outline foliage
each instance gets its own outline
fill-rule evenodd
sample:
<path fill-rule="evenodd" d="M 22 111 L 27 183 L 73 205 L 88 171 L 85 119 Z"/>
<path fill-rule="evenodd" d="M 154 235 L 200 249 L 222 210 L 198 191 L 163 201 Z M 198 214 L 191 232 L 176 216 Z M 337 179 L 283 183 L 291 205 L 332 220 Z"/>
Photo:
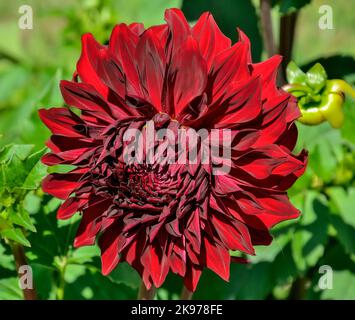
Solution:
<path fill-rule="evenodd" d="M 47 172 L 46 167 L 39 162 L 40 158 L 44 153 L 44 149 L 31 154 L 31 150 L 33 149 L 33 145 L 6 145 L 0 152 L 0 236 L 6 241 L 10 240 L 26 246 L 30 246 L 30 242 L 25 238 L 24 231 L 28 231 L 37 232 L 26 206 L 26 201 L 29 197 L 34 196 L 34 192 L 38 189 L 41 180 Z"/>

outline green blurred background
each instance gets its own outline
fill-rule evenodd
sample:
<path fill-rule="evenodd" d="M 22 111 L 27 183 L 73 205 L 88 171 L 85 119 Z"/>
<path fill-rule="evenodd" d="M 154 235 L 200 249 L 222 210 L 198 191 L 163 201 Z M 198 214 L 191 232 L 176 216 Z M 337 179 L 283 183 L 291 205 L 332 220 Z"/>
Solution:
<path fill-rule="evenodd" d="M 260 28 L 259 1 L 251 0 L 111 0 L 60 0 L 35 0 L 23 2 L 17 0 L 0 2 L 0 148 L 12 144 L 33 144 L 32 152 L 41 150 L 50 132 L 40 123 L 37 113 L 38 108 L 64 105 L 58 87 L 59 79 L 70 79 L 80 52 L 80 35 L 89 31 L 101 42 L 106 42 L 113 27 L 118 22 L 144 22 L 145 26 L 163 23 L 164 10 L 169 7 L 181 7 L 192 24 L 203 11 L 211 11 L 223 31 L 235 41 L 237 40 L 236 27 L 240 27 L 251 38 L 254 62 L 266 59 Z M 345 106 L 346 120 L 342 130 L 333 130 L 327 123 L 313 128 L 300 125 L 300 140 L 297 148 L 306 147 L 310 152 L 310 162 L 306 173 L 290 192 L 292 202 L 304 213 L 300 219 L 277 226 L 273 232 L 275 240 L 270 247 L 258 248 L 256 257 L 252 257 L 249 265 L 232 265 L 230 284 L 226 283 L 211 272 L 205 271 L 194 297 L 204 299 L 355 299 L 355 193 L 354 177 L 355 161 L 355 102 L 347 100 Z M 0 219 L 11 205 L 27 212 L 37 232 L 23 231 L 31 246 L 26 249 L 26 256 L 33 269 L 37 293 L 40 299 L 135 299 L 139 284 L 138 274 L 123 263 L 107 278 L 100 274 L 99 252 L 96 246 L 74 250 L 71 245 L 79 217 L 59 223 L 54 216 L 59 203 L 34 187 L 28 189 L 19 196 L 0 192 Z M 347 0 L 279 0 L 274 2 L 272 13 L 275 34 L 279 33 L 279 16 L 299 10 L 292 58 L 297 64 L 306 68 L 319 60 L 328 72 L 329 78 L 343 78 L 354 86 L 355 74 L 355 3 Z M 22 293 L 17 283 L 14 261 L 9 246 L 0 239 L 0 299 L 22 299 Z M 178 299 L 182 284 L 178 277 L 170 275 L 162 288 L 158 290 L 158 299 Z M 324 3 L 333 8 L 334 30 L 322 30 L 318 28 L 319 8 Z M 18 26 L 19 8 L 24 3 L 33 8 L 33 30 L 20 30 Z M 330 265 L 333 269 L 333 289 L 321 290 L 318 285 L 321 265 Z M 42 176 L 46 169 L 41 167 Z"/>

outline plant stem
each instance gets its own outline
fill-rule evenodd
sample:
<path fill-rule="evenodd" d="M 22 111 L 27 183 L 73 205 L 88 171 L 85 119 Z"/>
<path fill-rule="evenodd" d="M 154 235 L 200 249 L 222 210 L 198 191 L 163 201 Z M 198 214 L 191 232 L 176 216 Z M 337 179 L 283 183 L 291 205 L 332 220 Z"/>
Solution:
<path fill-rule="evenodd" d="M 277 53 L 277 50 L 276 45 L 274 40 L 272 23 L 271 14 L 271 0 L 260 0 L 260 14 L 262 29 L 263 40 L 266 51 L 268 56 L 270 57 Z"/>
<path fill-rule="evenodd" d="M 23 246 L 19 244 L 15 243 L 10 243 L 12 250 L 14 258 L 19 279 L 23 276 L 19 271 L 21 266 L 28 265 Z M 26 288 L 22 288 L 24 300 L 37 300 L 37 294 L 33 284 L 33 289 Z"/>
<path fill-rule="evenodd" d="M 188 289 L 187 289 L 184 285 L 181 293 L 180 300 L 191 300 L 193 295 L 193 292 Z"/>
<path fill-rule="evenodd" d="M 281 16 L 280 21 L 279 49 L 279 53 L 283 56 L 282 67 L 283 76 L 285 77 L 285 72 L 287 65 L 290 61 L 292 57 L 292 52 L 295 34 L 296 22 L 297 24 L 298 11 Z"/>
<path fill-rule="evenodd" d="M 146 288 L 143 281 L 142 280 L 138 295 L 138 300 L 153 300 L 155 296 L 156 290 L 157 289 L 153 286 L 149 289 Z"/>
<path fill-rule="evenodd" d="M 60 270 L 59 273 L 60 278 L 59 281 L 59 285 L 56 291 L 56 296 L 57 300 L 63 300 L 64 298 L 65 279 L 64 277 L 65 271 L 66 270 Z"/>
<path fill-rule="evenodd" d="M 56 292 L 56 296 L 57 300 L 62 300 L 64 299 L 65 285 L 65 275 L 67 264 L 67 257 L 61 257 L 57 262 L 57 266 L 59 274 L 58 284 L 57 287 Z"/>
<path fill-rule="evenodd" d="M 308 279 L 304 277 L 299 277 L 293 282 L 289 296 L 288 300 L 303 300 L 305 297 L 307 289 L 307 285 Z"/>

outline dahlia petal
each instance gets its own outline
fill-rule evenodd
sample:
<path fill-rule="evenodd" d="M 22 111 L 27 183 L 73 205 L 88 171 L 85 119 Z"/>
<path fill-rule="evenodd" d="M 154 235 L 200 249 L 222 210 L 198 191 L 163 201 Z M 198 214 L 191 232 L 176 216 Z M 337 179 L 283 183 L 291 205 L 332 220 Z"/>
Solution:
<path fill-rule="evenodd" d="M 52 135 L 46 144 L 54 153 L 58 153 L 77 149 L 94 147 L 95 145 L 95 141 L 91 139 L 89 139 L 85 137 L 78 138 L 74 137 L 69 137 L 58 135 Z M 79 131 L 83 133 L 84 134 L 86 134 L 85 129 Z M 76 129 L 78 129 L 78 126 L 76 126 Z"/>
<path fill-rule="evenodd" d="M 201 252 L 197 253 L 194 250 L 191 243 L 187 241 L 186 240 L 186 244 L 185 248 L 187 255 L 189 258 L 189 259 L 193 264 L 200 265 L 202 260 L 201 256 Z"/>
<path fill-rule="evenodd" d="M 204 237 L 204 243 L 206 252 L 205 256 L 206 260 L 206 266 L 217 274 L 223 279 L 227 281 L 229 280 L 230 264 L 230 255 L 227 249 L 214 242 L 214 244 L 208 237 Z"/>
<path fill-rule="evenodd" d="M 165 56 L 163 48 L 152 30 L 148 29 L 139 40 L 136 51 L 137 62 L 138 71 L 140 75 L 140 78 L 147 93 L 146 98 L 158 111 L 162 111 L 161 103 L 166 61 L 165 60 Z"/>
<path fill-rule="evenodd" d="M 170 90 L 173 90 L 172 96 L 173 94 L 174 111 L 170 111 L 169 115 L 181 116 L 181 113 L 184 107 L 195 98 L 202 95 L 207 83 L 207 66 L 200 53 L 197 42 L 190 35 L 182 45 L 179 51 L 174 56 L 171 63 L 170 68 L 168 71 L 168 79 L 173 79 L 174 87 L 169 87 Z"/>
<path fill-rule="evenodd" d="M 52 132 L 53 134 L 58 135 L 72 137 L 83 137 L 83 134 L 79 132 L 75 128 L 76 125 L 82 124 L 82 120 L 68 109 L 66 108 L 53 108 L 49 109 L 39 109 L 39 115 L 41 119 L 45 124 Z"/>
<path fill-rule="evenodd" d="M 169 269 L 169 262 L 166 256 L 157 245 L 148 245 L 145 250 L 141 257 L 141 262 L 144 267 L 144 273 L 150 276 L 153 282 L 156 287 L 160 287 L 164 281 L 168 273 Z"/>
<path fill-rule="evenodd" d="M 136 33 L 132 32 L 125 24 L 118 24 L 113 30 L 109 42 L 109 47 L 108 49 L 110 53 L 118 62 L 120 66 L 122 66 L 123 71 L 126 77 L 127 94 L 136 97 L 144 98 L 141 88 L 139 76 L 135 66 L 135 51 L 137 43 L 139 38 Z"/>
<path fill-rule="evenodd" d="M 97 92 L 88 84 L 82 83 L 78 83 L 67 81 L 61 80 L 60 87 L 65 103 L 71 106 L 74 106 L 81 110 L 92 112 L 96 117 L 108 123 L 115 121 L 111 114 L 111 110 L 101 95 Z"/>
<path fill-rule="evenodd" d="M 221 198 L 216 197 L 212 195 L 209 202 L 209 206 L 216 211 L 212 217 L 214 219 L 218 219 L 222 221 L 217 222 L 221 231 L 231 228 L 238 231 L 239 235 L 235 235 L 234 241 L 238 240 L 239 250 L 247 253 L 254 256 L 255 252 L 252 244 L 252 236 L 251 232 L 248 228 L 265 229 L 265 226 L 261 222 L 249 217 L 244 215 L 242 211 L 236 210 L 238 209 L 234 200 L 225 197 Z M 221 241 L 226 237 L 222 235 Z M 231 233 L 235 234 L 232 229 Z M 216 227 L 214 223 L 214 227 Z M 231 240 L 225 239 L 229 241 Z"/>
<path fill-rule="evenodd" d="M 242 152 L 246 151 L 251 148 L 256 141 L 260 138 L 260 130 L 254 129 L 243 129 L 245 130 L 240 130 L 236 131 L 236 133 L 232 141 L 232 150 L 238 152 Z"/>
<path fill-rule="evenodd" d="M 87 199 L 83 199 L 75 197 L 70 197 L 60 206 L 57 212 L 57 219 L 64 220 L 68 219 L 74 215 L 79 209 L 82 206 L 87 202 Z"/>
<path fill-rule="evenodd" d="M 169 263 L 170 261 L 170 268 L 172 272 L 177 274 L 181 276 L 182 277 L 184 277 L 186 272 L 186 264 L 180 256 L 179 256 L 174 252 L 172 252 L 170 258 Z"/>
<path fill-rule="evenodd" d="M 117 60 L 116 61 L 109 51 L 104 53 L 97 63 L 97 72 L 99 75 L 102 82 L 111 90 L 108 94 L 108 99 L 110 98 L 110 94 L 113 92 L 118 95 L 122 99 L 124 99 L 126 94 L 126 81 L 125 76 L 123 72 L 122 67 Z"/>
<path fill-rule="evenodd" d="M 225 127 L 230 127 L 236 124 L 244 123 L 255 119 L 260 113 L 262 109 L 261 98 L 261 87 L 259 78 L 253 78 L 248 81 L 247 84 L 233 83 L 230 85 L 224 98 L 225 100 L 216 111 L 223 114 L 221 116 L 215 119 L 218 128 Z M 222 112 L 223 108 L 226 111 Z"/>
<path fill-rule="evenodd" d="M 250 235 L 247 227 L 242 223 L 236 220 L 231 217 L 229 220 L 216 213 L 211 216 L 211 221 L 213 226 L 222 242 L 225 246 L 231 250 L 239 250 L 245 252 L 249 254 L 254 254 Z"/>
<path fill-rule="evenodd" d="M 276 87 L 276 79 L 279 66 L 283 58 L 279 55 L 275 55 L 267 60 L 266 61 L 255 64 L 252 65 L 252 75 L 260 75 L 262 80 L 263 85 L 262 96 L 262 100 L 268 99 L 270 97 L 276 96 L 280 94 L 280 90 Z"/>
<path fill-rule="evenodd" d="M 225 195 L 241 190 L 241 189 L 238 182 L 239 182 L 236 178 L 230 175 L 215 175 L 214 178 L 214 190 L 217 194 L 221 195 Z"/>
<path fill-rule="evenodd" d="M 134 265 L 138 260 L 139 262 L 144 248 L 145 248 L 145 240 L 140 236 L 136 234 L 135 234 L 130 238 L 126 239 L 125 247 L 125 259 L 129 264 Z M 123 248 L 122 251 L 120 252 L 123 252 Z"/>
<path fill-rule="evenodd" d="M 102 227 L 103 218 L 101 216 L 104 211 L 107 210 L 112 203 L 112 199 L 105 199 L 103 200 L 99 200 L 94 203 L 83 209 L 83 215 L 79 226 L 76 235 L 74 242 L 74 247 L 79 247 L 83 246 L 92 245 L 95 243 L 95 239 L 98 233 L 101 231 Z"/>
<path fill-rule="evenodd" d="M 98 75 L 96 69 L 98 61 L 102 53 L 106 48 L 98 43 L 94 38 L 92 34 L 89 33 L 82 36 L 82 51 L 81 55 L 77 64 L 77 73 L 82 81 L 91 85 L 99 92 L 102 96 L 107 97 L 108 93 L 108 88 L 103 84 Z"/>
<path fill-rule="evenodd" d="M 139 36 L 145 31 L 144 24 L 142 23 L 131 23 L 128 27 L 130 30 L 138 36 Z"/>
<path fill-rule="evenodd" d="M 300 213 L 290 202 L 286 193 L 278 193 L 272 194 L 271 192 L 265 193 L 259 190 L 257 191 L 253 191 L 254 199 L 256 200 L 251 200 L 251 198 L 243 198 L 237 199 L 238 206 L 242 209 L 245 214 L 257 215 L 258 217 L 265 225 L 269 229 L 278 223 L 285 220 L 294 219 L 298 217 Z"/>
<path fill-rule="evenodd" d="M 201 275 L 202 273 L 202 268 L 196 265 L 190 264 L 186 266 L 186 273 L 184 279 L 184 286 L 189 290 L 193 292 L 195 291 Z"/>
<path fill-rule="evenodd" d="M 248 59 L 249 49 L 246 43 L 247 42 L 239 41 L 228 49 L 223 51 L 217 55 L 213 63 L 211 77 L 214 81 L 212 91 L 213 100 L 216 101 L 223 95 L 225 94 L 228 84 L 234 81 L 247 79 L 250 76 L 248 64 Z"/>
<path fill-rule="evenodd" d="M 262 229 L 258 229 L 250 227 L 249 229 L 251 237 L 251 241 L 253 246 L 257 245 L 261 245 L 266 246 L 270 245 L 273 239 L 266 227 Z M 256 218 L 256 216 L 248 216 L 251 217 Z M 251 220 L 245 219 L 249 222 Z"/>
<path fill-rule="evenodd" d="M 159 40 L 161 44 L 161 45 L 164 49 L 168 40 L 169 30 L 167 25 L 165 24 L 161 24 L 163 25 L 158 25 L 150 27 L 149 30 L 151 30 Z"/>
<path fill-rule="evenodd" d="M 184 245 L 183 240 L 180 246 L 178 243 L 171 244 L 172 250 L 169 256 L 170 269 L 175 273 L 181 275 L 183 278 L 186 272 L 186 252 L 184 248 Z"/>
<path fill-rule="evenodd" d="M 285 109 L 279 113 L 275 119 L 268 124 L 262 127 L 261 130 L 261 134 L 258 140 L 253 146 L 255 148 L 261 147 L 267 145 L 275 143 L 280 137 L 286 129 L 287 128 L 286 117 L 286 113 Z"/>
<path fill-rule="evenodd" d="M 239 28 L 237 28 L 238 35 L 239 37 L 239 41 L 244 43 L 247 48 L 247 61 L 248 65 L 252 63 L 252 58 L 251 51 L 250 40 L 243 31 Z"/>
<path fill-rule="evenodd" d="M 240 166 L 243 170 L 257 179 L 264 179 L 266 178 L 272 174 L 272 169 L 280 164 L 279 162 L 273 159 L 261 158 L 260 159 L 256 159 L 251 162 L 247 164 L 243 165 Z M 239 166 L 239 161 L 238 164 Z"/>
<path fill-rule="evenodd" d="M 62 152 L 55 154 L 50 154 L 52 153 L 47 154 L 42 157 L 42 163 L 43 163 L 49 166 L 55 165 L 61 163 L 68 163 L 68 164 L 76 162 L 75 160 L 79 159 L 82 155 L 91 150 L 91 148 L 77 148 L 79 149 L 75 149 Z"/>
<path fill-rule="evenodd" d="M 292 173 L 304 168 L 304 160 L 302 156 L 299 158 L 289 153 L 289 151 L 285 148 L 280 147 L 276 145 L 272 145 L 262 148 L 260 148 L 256 151 L 247 152 L 235 161 L 235 165 L 239 168 L 243 170 L 257 179 L 264 179 L 272 174 L 285 176 Z"/>
<path fill-rule="evenodd" d="M 287 93 L 283 93 L 281 94 L 273 97 L 269 97 L 269 99 L 263 103 L 263 107 L 264 111 L 263 115 L 262 124 L 264 126 L 269 124 L 275 121 L 280 114 L 282 114 L 288 105 L 290 101 L 290 95 Z"/>
<path fill-rule="evenodd" d="M 174 220 L 166 224 L 166 229 L 168 233 L 174 236 L 179 237 L 181 236 L 181 233 L 179 229 L 179 221 L 178 219 L 174 219 Z"/>
<path fill-rule="evenodd" d="M 261 114 L 262 106 L 260 98 L 260 80 L 256 77 L 236 82 L 228 83 L 227 87 L 223 95 L 221 95 L 200 113 L 198 117 L 192 120 L 184 121 L 184 125 L 200 128 L 201 127 L 223 128 L 225 127 L 231 129 L 246 122 L 253 120 Z"/>
<path fill-rule="evenodd" d="M 99 244 L 101 251 L 102 275 L 106 275 L 110 274 L 115 267 L 116 267 L 120 260 L 118 249 L 118 244 L 120 231 L 121 231 L 117 224 L 113 224 L 101 235 L 99 240 Z"/>
<path fill-rule="evenodd" d="M 41 159 L 42 163 L 48 166 L 51 166 L 60 164 L 64 164 L 66 161 L 57 155 L 52 153 L 47 153 L 49 154 L 45 154 Z"/>
<path fill-rule="evenodd" d="M 201 241 L 201 233 L 200 226 L 199 209 L 196 209 L 191 215 L 187 223 L 187 227 L 185 233 L 185 235 L 186 241 L 190 243 L 194 252 L 198 254 L 200 253 Z"/>
<path fill-rule="evenodd" d="M 194 27 L 192 29 L 192 34 L 194 38 L 198 41 L 201 54 L 207 62 L 207 67 L 209 71 L 216 55 L 222 51 L 229 48 L 231 45 L 231 40 L 222 33 L 218 27 L 213 17 L 209 12 L 205 12 L 198 20 Z"/>
<path fill-rule="evenodd" d="M 181 10 L 176 8 L 175 8 L 165 10 L 165 19 L 167 23 L 169 29 L 169 33 L 171 34 L 170 40 L 167 44 L 168 47 L 164 50 L 168 53 L 168 60 L 170 60 L 177 52 L 183 44 L 188 36 L 190 35 L 190 28 L 188 23 L 184 15 Z"/>
<path fill-rule="evenodd" d="M 288 107 L 286 110 L 286 120 L 288 123 L 297 119 L 301 116 L 301 112 L 299 106 L 298 108 L 297 100 L 294 96 L 290 95 L 288 106 Z"/>
<path fill-rule="evenodd" d="M 80 172 L 72 171 L 68 173 L 54 173 L 49 175 L 44 179 L 42 183 L 42 187 L 43 191 L 51 195 L 60 199 L 65 199 L 78 187 L 84 183 L 79 181 L 82 176 L 83 172 L 79 171 Z"/>

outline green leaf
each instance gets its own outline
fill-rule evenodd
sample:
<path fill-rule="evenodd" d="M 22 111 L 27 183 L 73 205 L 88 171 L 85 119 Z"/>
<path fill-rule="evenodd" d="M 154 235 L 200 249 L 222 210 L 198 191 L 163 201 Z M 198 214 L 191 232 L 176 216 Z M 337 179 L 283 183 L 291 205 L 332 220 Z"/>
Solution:
<path fill-rule="evenodd" d="M 93 261 L 93 258 L 101 256 L 100 255 L 100 251 L 99 247 L 95 245 L 96 246 L 89 246 L 81 247 L 75 250 L 68 260 L 68 264 L 82 264 L 89 263 Z"/>
<path fill-rule="evenodd" d="M 1 73 L 1 81 L 2 85 L 0 87 L 0 105 L 9 98 L 14 91 L 19 89 L 25 84 L 29 77 L 29 74 L 26 69 L 25 69 L 21 66 L 12 66 L 12 68 Z"/>
<path fill-rule="evenodd" d="M 344 222 L 350 225 L 355 228 L 355 216 L 354 212 L 355 204 L 355 188 L 350 188 L 346 191 L 344 188 L 338 187 L 327 188 L 327 193 L 330 197 L 332 202 L 336 207 L 338 211 Z"/>
<path fill-rule="evenodd" d="M 323 255 L 325 250 L 325 246 L 328 238 L 327 232 L 328 226 L 328 219 L 329 213 L 326 200 L 316 192 L 308 191 L 306 195 L 306 199 L 305 204 L 302 210 L 302 215 L 299 223 L 292 237 L 292 255 L 297 266 L 300 271 L 304 271 L 309 267 L 313 267 Z"/>
<path fill-rule="evenodd" d="M 337 233 L 337 238 L 348 254 L 355 254 L 355 228 L 347 224 L 341 219 L 339 215 L 334 214 L 332 215 L 331 216 L 331 220 L 332 226 L 333 226 Z"/>
<path fill-rule="evenodd" d="M 19 211 L 12 211 L 9 216 L 9 221 L 20 226 L 24 227 L 24 228 L 33 232 L 36 232 L 36 229 L 34 225 L 28 212 L 25 210 L 20 206 L 18 206 L 17 209 Z"/>
<path fill-rule="evenodd" d="M 14 229 L 5 229 L 0 231 L 0 235 L 3 237 L 16 242 L 25 246 L 30 247 L 31 245 L 24 235 L 21 229 L 17 228 L 12 228 Z"/>
<path fill-rule="evenodd" d="M 13 145 L 11 144 L 6 146 L 0 150 L 0 163 L 6 164 L 12 160 L 14 156 L 18 157 L 21 160 L 25 160 L 30 154 L 34 146 L 32 145 L 27 144 L 19 145 Z"/>
<path fill-rule="evenodd" d="M 318 176 L 323 181 L 328 182 L 332 180 L 335 176 L 338 163 L 344 156 L 343 141 L 339 131 L 333 129 L 326 123 L 321 125 L 312 127 L 303 125 L 298 125 L 300 136 L 299 134 L 298 148 L 306 148 L 310 153 L 308 170 L 310 170 Z"/>
<path fill-rule="evenodd" d="M 113 283 L 108 277 L 103 276 L 100 271 L 90 269 L 86 268 L 84 273 L 82 273 L 76 277 L 74 282 L 66 283 L 65 288 L 65 292 L 64 299 L 76 300 L 79 299 L 111 300 L 124 299 L 136 299 L 137 295 L 137 290 L 133 289 L 122 284 Z"/>
<path fill-rule="evenodd" d="M 23 295 L 22 290 L 21 290 L 19 285 L 18 278 L 16 277 L 11 277 L 13 278 L 0 279 L 0 300 L 23 300 Z"/>
<path fill-rule="evenodd" d="M 15 269 L 13 255 L 12 256 L 11 252 L 6 252 L 6 248 L 0 243 L 0 267 L 5 268 L 3 269 L 13 270 Z"/>
<path fill-rule="evenodd" d="M 43 149 L 33 154 L 29 157 L 25 163 L 25 167 L 26 167 L 28 173 L 27 177 L 26 177 L 22 187 L 24 189 L 30 190 L 34 190 L 38 188 L 42 180 L 47 173 L 47 167 L 43 164 L 42 164 L 40 160 L 46 151 L 46 148 L 43 148 Z"/>
<path fill-rule="evenodd" d="M 297 66 L 295 62 L 291 61 L 290 61 L 286 69 L 286 75 L 288 83 L 293 84 L 302 84 L 302 85 L 306 83 L 306 74 Z"/>
<path fill-rule="evenodd" d="M 115 283 L 122 284 L 124 284 L 134 289 L 138 288 L 140 284 L 140 277 L 136 271 L 136 270 L 126 263 L 122 262 L 123 263 L 119 263 L 117 267 L 109 274 L 108 278 Z"/>
<path fill-rule="evenodd" d="M 293 258 L 291 245 L 292 244 L 288 243 L 281 252 L 280 252 L 272 263 L 273 268 L 272 269 L 272 275 L 274 278 L 274 285 L 287 285 L 300 273 L 295 262 Z"/>
<path fill-rule="evenodd" d="M 288 230 L 285 230 L 283 234 L 279 231 L 277 235 L 274 235 L 274 238 L 270 246 L 257 246 L 256 249 L 256 255 L 249 258 L 248 259 L 253 263 L 266 262 L 270 262 L 274 261 L 275 257 L 281 252 L 286 245 L 291 239 L 293 234 L 291 228 L 284 228 Z"/>
<path fill-rule="evenodd" d="M 274 284 L 273 270 L 274 266 L 273 263 L 265 262 L 259 262 L 261 263 L 247 265 L 241 264 L 231 264 L 230 277 L 229 283 L 224 281 L 211 271 L 207 269 L 203 271 L 201 278 L 196 291 L 194 294 L 194 299 L 221 299 L 226 300 L 235 299 L 239 300 L 260 299 L 265 299 L 271 291 Z M 213 290 L 209 290 L 205 288 L 213 288 Z M 176 284 L 173 285 L 176 289 Z"/>
<path fill-rule="evenodd" d="M 39 299 L 44 300 L 48 299 L 52 300 L 56 298 L 55 293 L 55 285 L 53 276 L 54 270 L 54 268 L 44 265 L 36 263 L 31 262 L 31 266 L 33 271 L 33 281 L 35 285 L 35 288 Z"/>
<path fill-rule="evenodd" d="M 4 148 L 0 154 L 0 166 L 2 170 L 2 177 L 0 183 L 0 187 L 7 189 L 9 192 L 13 192 L 19 189 L 34 190 L 38 188 L 41 180 L 46 174 L 46 168 L 40 161 L 41 156 L 43 155 L 46 149 L 43 149 L 30 155 L 31 150 L 33 149 L 33 145 L 12 145 Z"/>
<path fill-rule="evenodd" d="M 327 80 L 327 74 L 325 70 L 321 64 L 317 63 L 314 66 L 309 69 L 307 73 L 307 77 L 306 81 L 309 86 L 314 89 L 317 94 L 325 85 Z"/>
<path fill-rule="evenodd" d="M 322 291 L 321 296 L 322 299 L 348 300 L 354 300 L 355 284 L 355 274 L 347 270 L 342 271 L 333 271 L 333 289 L 326 289 Z"/>

